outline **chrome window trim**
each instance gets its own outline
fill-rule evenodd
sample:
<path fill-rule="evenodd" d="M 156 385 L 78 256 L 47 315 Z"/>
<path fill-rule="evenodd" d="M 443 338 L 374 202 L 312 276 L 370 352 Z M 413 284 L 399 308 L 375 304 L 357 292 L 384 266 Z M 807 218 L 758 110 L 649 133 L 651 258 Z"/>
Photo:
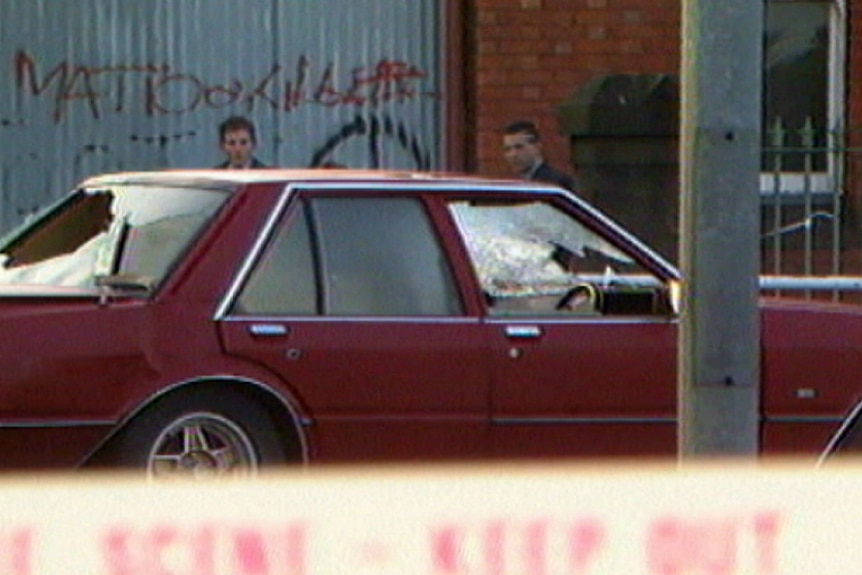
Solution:
<path fill-rule="evenodd" d="M 220 321 L 227 323 L 237 323 L 241 324 L 262 322 L 285 323 L 297 324 L 302 323 L 338 322 L 351 323 L 365 322 L 386 323 L 407 323 L 450 324 L 454 325 L 461 324 L 473 324 L 477 325 L 483 322 L 479 318 L 472 316 L 360 316 L 335 315 L 321 316 L 307 316 L 285 315 L 281 316 L 263 315 L 247 315 L 237 316 L 224 316 Z"/>
<path fill-rule="evenodd" d="M 517 315 L 507 316 L 499 315 L 489 316 L 486 321 L 488 325 L 510 325 L 539 323 L 546 326 L 559 325 L 583 324 L 600 325 L 605 326 L 615 324 L 622 324 L 626 325 L 639 324 L 655 325 L 678 324 L 680 319 L 676 316 L 660 315 L 654 317 L 647 314 L 630 316 L 618 315 L 593 316 L 587 315 L 580 316 L 576 315 L 567 316 L 562 313 L 558 315 Z"/>
<path fill-rule="evenodd" d="M 573 193 L 553 186 L 530 184 L 519 185 L 494 182 L 480 183 L 457 181 L 445 182 L 428 179 L 413 182 L 377 180 L 362 181 L 348 180 L 336 182 L 324 182 L 297 180 L 286 184 L 271 213 L 258 235 L 253 245 L 216 308 L 213 319 L 217 321 L 224 320 L 252 269 L 272 235 L 290 200 L 297 190 L 308 191 L 377 191 L 395 194 L 399 192 L 488 194 L 509 193 L 519 193 L 527 195 L 556 196 L 561 197 L 572 203 L 612 232 L 611 244 L 616 244 L 614 240 L 618 238 L 634 250 L 642 253 L 655 264 L 664 276 L 663 280 L 681 278 L 679 271 L 660 255 L 600 211 Z"/>
<path fill-rule="evenodd" d="M 259 257 L 277 224 L 285 210 L 291 196 L 292 185 L 288 185 L 278 198 L 275 206 L 257 237 L 250 252 L 246 256 L 242 264 L 231 282 L 227 292 L 222 298 L 216 309 L 214 320 L 218 321 L 224 318 L 237 297 L 241 287 L 245 282 L 254 264 Z"/>

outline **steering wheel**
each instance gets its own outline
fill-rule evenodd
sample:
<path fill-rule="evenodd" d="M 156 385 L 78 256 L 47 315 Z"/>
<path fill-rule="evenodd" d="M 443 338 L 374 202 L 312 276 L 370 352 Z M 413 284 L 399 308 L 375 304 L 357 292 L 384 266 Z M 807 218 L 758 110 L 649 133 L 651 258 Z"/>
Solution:
<path fill-rule="evenodd" d="M 596 313 L 600 312 L 602 303 L 602 294 L 599 288 L 595 284 L 589 283 L 581 283 L 571 288 L 563 295 L 555 306 L 557 310 L 572 311 L 582 313 Z"/>

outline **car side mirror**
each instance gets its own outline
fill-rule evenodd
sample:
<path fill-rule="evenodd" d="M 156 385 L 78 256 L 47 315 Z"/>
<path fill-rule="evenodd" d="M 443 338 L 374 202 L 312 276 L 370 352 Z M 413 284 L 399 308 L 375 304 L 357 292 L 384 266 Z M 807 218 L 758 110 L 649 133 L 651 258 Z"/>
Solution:
<path fill-rule="evenodd" d="M 155 283 L 154 278 L 132 274 L 113 274 L 111 275 L 99 275 L 95 276 L 95 285 L 100 291 L 100 304 L 105 305 L 110 297 L 121 294 L 145 298 L 150 296 L 155 288 Z"/>
<path fill-rule="evenodd" d="M 681 290 L 681 282 L 678 280 L 670 280 L 668 284 L 667 297 L 668 303 L 670 307 L 670 311 L 675 315 L 679 314 L 681 310 L 682 297 Z"/>

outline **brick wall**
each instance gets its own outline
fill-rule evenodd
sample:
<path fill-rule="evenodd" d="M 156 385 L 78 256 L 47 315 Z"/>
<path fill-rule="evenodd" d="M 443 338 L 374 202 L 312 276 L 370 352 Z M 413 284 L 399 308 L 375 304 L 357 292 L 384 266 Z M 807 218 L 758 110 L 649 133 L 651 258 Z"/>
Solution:
<path fill-rule="evenodd" d="M 465 23 L 468 30 L 467 54 L 473 56 L 467 65 L 473 70 L 471 107 L 473 124 L 468 131 L 473 140 L 467 147 L 476 155 L 467 161 L 468 168 L 485 174 L 510 175 L 502 159 L 500 128 L 514 119 L 530 119 L 536 121 L 543 133 L 545 154 L 551 163 L 571 171 L 568 138 L 560 133 L 556 108 L 590 79 L 609 73 L 635 73 L 678 74 L 679 63 L 680 0 L 474 0 Z"/>
<path fill-rule="evenodd" d="M 681 0 L 464 0 L 470 8 L 465 12 L 468 100 L 466 156 L 465 168 L 482 174 L 504 176 L 510 175 L 501 155 L 501 127 L 510 121 L 523 118 L 536 121 L 543 133 L 546 156 L 551 163 L 572 172 L 568 137 L 561 134 L 557 112 L 559 106 L 592 79 L 608 74 L 665 74 L 678 76 L 680 63 Z M 848 27 L 847 126 L 854 129 L 848 144 L 860 150 L 848 156 L 847 187 L 844 239 L 848 250 L 862 251 L 862 0 L 846 0 Z M 862 255 L 842 259 L 845 270 L 857 273 L 862 269 Z M 652 220 L 643 225 L 645 230 L 655 229 L 656 223 Z M 675 213 L 669 212 L 669 225 L 675 227 Z"/>

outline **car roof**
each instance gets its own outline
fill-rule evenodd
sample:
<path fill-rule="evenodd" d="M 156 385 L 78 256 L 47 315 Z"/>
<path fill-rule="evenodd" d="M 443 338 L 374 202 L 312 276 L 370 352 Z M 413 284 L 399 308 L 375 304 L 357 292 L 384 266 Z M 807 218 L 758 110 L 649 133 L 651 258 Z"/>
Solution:
<path fill-rule="evenodd" d="M 279 182 L 285 183 L 306 182 L 328 183 L 347 182 L 383 182 L 409 184 L 421 182 L 445 185 L 488 186 L 517 189 L 539 189 L 549 191 L 560 191 L 556 186 L 539 182 L 487 177 L 455 173 L 360 169 L 286 168 L 267 168 L 242 170 L 206 169 L 169 169 L 165 170 L 111 173 L 94 176 L 81 183 L 81 187 L 93 187 L 128 184 L 152 185 L 156 184 L 186 186 L 190 185 L 215 186 L 233 186 L 254 183 Z"/>

